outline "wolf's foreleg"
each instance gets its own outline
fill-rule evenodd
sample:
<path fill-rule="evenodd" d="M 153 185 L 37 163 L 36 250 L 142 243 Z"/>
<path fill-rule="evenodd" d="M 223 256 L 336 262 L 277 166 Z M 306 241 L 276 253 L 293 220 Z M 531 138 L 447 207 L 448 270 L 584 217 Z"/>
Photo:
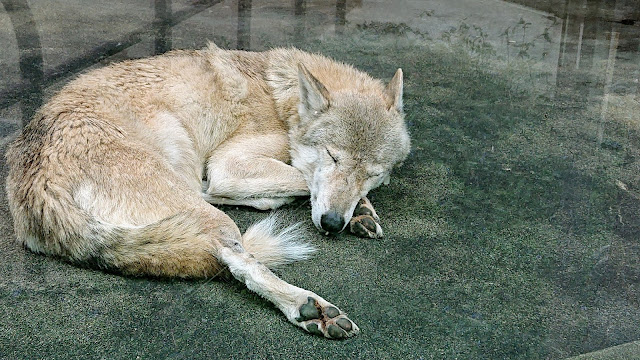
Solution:
<path fill-rule="evenodd" d="M 296 197 L 277 197 L 269 198 L 265 197 L 257 198 L 234 199 L 220 196 L 213 196 L 204 192 L 202 194 L 203 199 L 213 205 L 223 205 L 246 206 L 252 207 L 259 210 L 269 210 L 276 209 L 282 206 L 290 203 L 294 201 Z"/>
<path fill-rule="evenodd" d="M 227 247 L 219 250 L 219 260 L 228 267 L 234 277 L 245 284 L 248 288 L 275 304 L 285 315 L 289 321 L 311 333 L 333 339 L 345 338 L 358 334 L 359 328 L 342 311 L 313 292 L 297 287 L 286 282 L 279 278 L 266 267 L 241 248 L 235 247 Z"/>
<path fill-rule="evenodd" d="M 288 157 L 288 141 L 286 135 L 254 135 L 240 139 L 230 139 L 214 151 L 209 158 L 207 166 L 207 180 L 203 185 L 203 197 L 209 202 L 215 204 L 241 205 L 254 207 L 260 209 L 273 209 L 291 202 L 296 196 L 309 196 L 309 189 L 301 172 L 285 162 Z"/>
<path fill-rule="evenodd" d="M 358 203 L 355 209 L 349 224 L 349 228 L 351 233 L 359 237 L 370 238 L 383 238 L 383 232 L 379 223 L 380 219 L 368 198 L 364 196 Z"/>

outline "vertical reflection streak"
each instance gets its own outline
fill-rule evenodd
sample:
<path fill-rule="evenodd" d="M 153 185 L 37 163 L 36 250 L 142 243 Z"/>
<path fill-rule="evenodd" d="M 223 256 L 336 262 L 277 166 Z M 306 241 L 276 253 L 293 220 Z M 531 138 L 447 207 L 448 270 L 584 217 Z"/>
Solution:
<path fill-rule="evenodd" d="M 170 50 L 172 46 L 171 35 L 171 21 L 172 13 L 171 0 L 155 0 L 155 19 L 154 23 L 155 31 L 154 54 L 157 55 L 162 54 Z"/>
<path fill-rule="evenodd" d="M 346 24 L 346 0 L 337 0 L 336 3 L 335 27 L 335 29 L 336 33 L 340 34 L 343 32 L 345 24 Z"/>
<path fill-rule="evenodd" d="M 237 38 L 237 50 L 250 50 L 251 33 L 250 24 L 251 20 L 251 16 L 252 0 L 238 0 L 238 15 Z"/>
<path fill-rule="evenodd" d="M 600 123 L 598 129 L 597 140 L 598 138 L 598 146 L 603 143 L 604 137 L 604 129 L 606 121 L 606 117 L 608 108 L 609 97 L 611 89 L 613 74 L 615 68 L 615 64 L 619 35 L 620 34 L 612 29 L 607 62 L 606 76 L 601 114 Z"/>
<path fill-rule="evenodd" d="M 23 96 L 20 102 L 20 106 L 22 111 L 22 122 L 24 126 L 33 116 L 38 108 L 42 105 L 43 99 L 43 93 L 42 84 L 44 80 L 43 59 L 42 48 L 36 24 L 32 13 L 26 0 L 1 0 L 4 7 L 10 18 L 14 31 L 19 52 L 19 67 L 22 79 L 28 83 L 28 87 L 26 91 L 26 96 Z"/>
<path fill-rule="evenodd" d="M 306 0 L 294 0 L 294 30 L 293 39 L 294 43 L 298 46 L 302 46 L 305 40 L 306 28 Z"/>

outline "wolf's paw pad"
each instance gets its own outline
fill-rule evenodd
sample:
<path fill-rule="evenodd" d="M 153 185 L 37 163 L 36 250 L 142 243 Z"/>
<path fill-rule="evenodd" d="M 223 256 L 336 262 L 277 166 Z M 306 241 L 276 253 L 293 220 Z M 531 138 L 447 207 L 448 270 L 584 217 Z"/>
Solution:
<path fill-rule="evenodd" d="M 364 198 L 360 199 L 353 213 L 353 217 L 356 217 L 362 215 L 367 215 L 372 218 L 375 222 L 379 222 L 379 218 L 372 205 L 368 199 L 367 198 Z"/>
<path fill-rule="evenodd" d="M 355 235 L 359 237 L 368 238 L 383 238 L 383 232 L 381 227 L 373 217 L 369 215 L 359 215 L 353 217 L 350 221 L 350 232 Z"/>
<path fill-rule="evenodd" d="M 355 209 L 351 220 L 349 226 L 351 233 L 359 237 L 368 238 L 381 238 L 383 235 L 382 229 L 378 222 L 379 222 L 379 218 L 370 202 L 367 198 L 362 198 L 358 203 Z"/>
<path fill-rule="evenodd" d="M 316 335 L 323 336 L 330 339 L 343 339 L 355 335 L 359 332 L 359 328 L 343 313 L 337 308 L 329 304 L 322 306 L 317 300 L 312 297 L 308 297 L 306 303 L 299 307 L 300 316 L 295 319 L 309 332 Z"/>

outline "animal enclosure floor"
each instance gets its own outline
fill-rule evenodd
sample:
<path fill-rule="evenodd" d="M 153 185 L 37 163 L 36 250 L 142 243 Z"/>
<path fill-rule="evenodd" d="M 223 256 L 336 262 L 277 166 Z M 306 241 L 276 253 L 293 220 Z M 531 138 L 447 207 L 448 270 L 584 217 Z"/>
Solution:
<path fill-rule="evenodd" d="M 277 272 L 284 280 L 319 294 L 344 309 L 361 329 L 361 335 L 345 341 L 331 341 L 312 336 L 291 325 L 275 307 L 232 280 L 187 281 L 132 278 L 80 268 L 23 250 L 15 241 L 5 192 L 0 192 L 0 359 L 164 359 L 300 359 L 562 359 L 585 354 L 581 359 L 640 358 L 640 60 L 640 8 L 636 1 L 519 0 L 377 1 L 176 0 L 87 2 L 75 0 L 3 0 L 0 14 L 0 151 L 51 95 L 78 74 L 119 60 L 151 56 L 175 49 L 202 48 L 211 40 L 223 48 L 259 51 L 279 46 L 292 46 L 334 57 L 388 82 L 398 67 L 404 69 L 404 108 L 413 146 L 408 159 L 392 176 L 390 184 L 372 191 L 370 198 L 380 216 L 385 238 L 377 240 L 360 239 L 344 234 L 329 238 L 317 232 L 311 223 L 309 202 L 302 198 L 280 211 L 289 222 L 302 221 L 318 251 L 311 260 L 286 266 Z M 246 208 L 222 207 L 244 229 L 268 214 Z M 0 173 L 3 185 L 7 170 L 2 156 Z"/>

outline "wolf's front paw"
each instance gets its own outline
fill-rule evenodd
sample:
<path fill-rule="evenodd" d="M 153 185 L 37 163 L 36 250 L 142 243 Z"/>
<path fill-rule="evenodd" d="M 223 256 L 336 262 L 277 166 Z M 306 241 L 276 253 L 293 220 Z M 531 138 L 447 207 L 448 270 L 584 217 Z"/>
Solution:
<path fill-rule="evenodd" d="M 359 237 L 368 238 L 382 238 L 383 232 L 381 227 L 378 222 L 379 218 L 369 200 L 366 197 L 360 200 L 354 211 L 353 216 L 349 223 L 351 233 Z"/>
<path fill-rule="evenodd" d="M 360 329 L 342 312 L 336 307 L 326 301 L 309 296 L 306 303 L 302 304 L 299 308 L 299 316 L 295 318 L 299 325 L 310 333 L 332 339 L 342 339 L 356 335 Z"/>

